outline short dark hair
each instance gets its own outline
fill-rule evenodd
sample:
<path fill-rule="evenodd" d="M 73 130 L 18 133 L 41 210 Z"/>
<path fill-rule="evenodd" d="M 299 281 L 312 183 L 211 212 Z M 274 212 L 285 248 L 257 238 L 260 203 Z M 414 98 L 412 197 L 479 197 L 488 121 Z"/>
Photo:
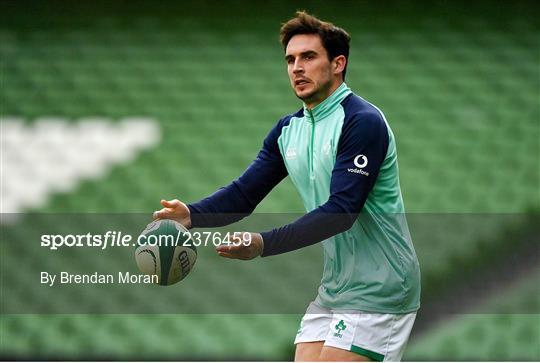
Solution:
<path fill-rule="evenodd" d="M 342 54 L 347 60 L 343 73 L 343 79 L 345 79 L 346 68 L 348 64 L 350 36 L 346 31 L 328 22 L 323 21 L 303 11 L 297 11 L 295 17 L 283 24 L 280 30 L 280 41 L 284 50 L 293 36 L 303 34 L 315 34 L 319 35 L 323 46 L 326 50 L 330 61 Z"/>

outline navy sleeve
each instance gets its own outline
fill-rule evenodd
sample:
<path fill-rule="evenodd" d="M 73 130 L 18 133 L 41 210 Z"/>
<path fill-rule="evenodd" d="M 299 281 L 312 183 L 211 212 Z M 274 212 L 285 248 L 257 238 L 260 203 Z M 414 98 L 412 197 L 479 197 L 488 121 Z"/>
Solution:
<path fill-rule="evenodd" d="M 233 223 L 249 215 L 268 193 L 288 174 L 279 149 L 277 141 L 281 133 L 281 128 L 289 123 L 289 116 L 280 120 L 264 140 L 262 148 L 255 159 L 240 177 L 227 186 L 221 188 L 211 195 L 197 202 L 188 205 L 191 217 L 192 227 L 218 227 Z"/>
<path fill-rule="evenodd" d="M 330 196 L 327 202 L 290 224 L 262 233 L 264 244 L 263 257 L 284 253 L 314 244 L 350 229 L 355 221 L 376 181 L 381 166 L 386 156 L 389 143 L 388 131 L 384 119 L 377 111 L 369 111 L 356 113 L 344 122 L 338 146 L 336 161 L 332 172 Z"/>

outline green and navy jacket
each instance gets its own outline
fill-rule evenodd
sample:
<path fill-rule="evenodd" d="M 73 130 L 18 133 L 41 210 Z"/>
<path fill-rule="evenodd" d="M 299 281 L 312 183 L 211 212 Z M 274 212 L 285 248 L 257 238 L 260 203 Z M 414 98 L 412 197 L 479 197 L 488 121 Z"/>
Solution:
<path fill-rule="evenodd" d="M 344 83 L 326 99 L 311 110 L 305 107 L 297 112 L 282 118 L 268 134 L 257 157 L 239 178 L 203 200 L 189 205 L 193 227 L 216 227 L 232 223 L 251 213 L 262 200 L 280 181 L 289 176 L 302 198 L 307 213 L 292 223 L 261 233 L 264 241 L 263 257 L 280 254 L 321 242 L 324 252 L 324 270 L 316 301 L 320 305 L 333 309 L 355 310 L 383 313 L 407 313 L 419 309 L 420 289 L 420 274 L 418 262 L 408 229 L 399 182 L 396 147 L 394 136 L 382 112 L 372 104 L 357 96 Z"/>

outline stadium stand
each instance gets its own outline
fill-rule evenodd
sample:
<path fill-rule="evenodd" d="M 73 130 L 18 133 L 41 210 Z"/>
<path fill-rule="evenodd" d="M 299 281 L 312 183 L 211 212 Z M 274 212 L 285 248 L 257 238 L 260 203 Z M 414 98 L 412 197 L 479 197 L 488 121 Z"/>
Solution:
<path fill-rule="evenodd" d="M 416 340 L 412 345 L 404 358 L 407 360 L 422 361 L 439 360 L 443 357 L 451 361 L 472 361 L 491 360 L 496 361 L 519 360 L 525 361 L 536 360 L 540 357 L 540 316 L 538 312 L 540 305 L 540 288 L 538 283 L 540 276 L 540 270 L 537 269 L 510 291 L 506 290 L 477 308 L 473 314 L 449 315 L 447 320 L 440 327 L 435 327 L 422 338 Z"/>
<path fill-rule="evenodd" d="M 33 12 L 13 3 L 3 3 L 0 31 L 2 186 L 2 212 L 103 213 L 152 212 L 161 198 L 179 197 L 188 202 L 201 198 L 239 175 L 256 154 L 266 133 L 280 117 L 301 107 L 289 89 L 277 36 L 278 26 L 297 9 L 281 1 L 271 6 L 262 20 L 238 1 L 215 6 L 205 2 L 148 9 L 139 1 L 127 12 L 120 5 L 70 6 L 67 12 L 54 11 L 68 2 L 53 2 L 50 9 L 31 2 Z M 392 1 L 385 7 L 358 2 L 338 11 L 320 1 L 304 8 L 345 27 L 353 36 L 347 83 L 361 95 L 382 108 L 397 137 L 402 188 L 415 245 L 422 268 L 424 298 L 430 299 L 477 274 L 477 269 L 490 269 L 494 259 L 504 258 L 510 246 L 528 248 L 518 230 L 537 231 L 537 220 L 522 216 L 540 211 L 539 87 L 537 3 L 524 1 L 518 4 L 479 2 L 463 13 L 458 2 L 425 8 L 421 2 L 407 6 Z M 12 358 L 37 359 L 97 359 L 290 360 L 300 314 L 197 314 L 193 315 L 151 314 L 47 315 L 3 313 L 0 319 L 0 355 Z M 486 314 L 450 316 L 412 340 L 406 360 L 540 360 L 537 271 L 515 287 L 488 298 L 497 301 L 508 295 L 505 309 L 483 303 Z M 4 307 L 48 298 L 23 288 L 35 278 L 17 266 L 35 264 L 34 254 L 20 257 L 32 247 L 4 243 L 27 233 L 28 227 L 15 224 L 3 226 L 1 262 Z M 256 210 L 261 213 L 300 213 L 304 209 L 290 181 L 286 179 Z M 205 298 L 204 287 L 219 288 L 240 274 L 204 274 L 211 253 L 201 252 L 198 269 L 184 282 L 200 288 L 190 290 L 189 301 L 196 302 Z M 279 276 L 293 276 L 300 271 L 277 259 L 272 263 Z M 55 261 L 67 269 L 90 263 L 59 256 Z M 261 298 L 276 304 L 287 300 L 270 288 Z M 70 150 L 64 133 L 72 134 L 82 144 Z M 126 297 L 113 292 L 107 297 L 113 305 Z M 225 300 L 234 302 L 239 296 L 227 296 L 227 289 L 221 288 Z M 307 256 L 317 258 L 317 250 L 311 249 Z M 174 300 L 175 289 L 165 293 Z M 132 299 L 145 299 L 140 291 Z"/>

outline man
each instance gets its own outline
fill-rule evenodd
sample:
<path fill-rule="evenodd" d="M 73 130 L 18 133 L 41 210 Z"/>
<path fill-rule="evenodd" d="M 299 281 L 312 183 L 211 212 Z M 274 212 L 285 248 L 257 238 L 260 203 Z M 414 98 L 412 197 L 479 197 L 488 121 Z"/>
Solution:
<path fill-rule="evenodd" d="M 368 360 L 400 360 L 419 307 L 420 281 L 419 267 L 406 222 L 399 183 L 396 149 L 393 133 L 379 109 L 352 93 L 344 82 L 349 52 L 349 35 L 342 29 L 299 11 L 296 17 L 283 24 L 280 34 L 291 85 L 296 96 L 303 101 L 303 109 L 281 119 L 268 135 L 256 159 L 239 178 L 201 201 L 188 205 L 177 200 L 161 201 L 163 209 L 154 213 L 154 217 L 175 219 L 187 227 L 215 227 L 230 224 L 250 214 L 271 189 L 288 175 L 300 193 L 308 213 L 292 223 L 263 233 L 251 233 L 250 242 L 234 245 L 222 245 L 216 248 L 220 256 L 236 259 L 249 259 L 280 254 L 321 242 L 324 250 L 324 272 L 316 300 L 309 305 L 296 338 L 296 361 L 337 360 L 341 361 Z"/>

